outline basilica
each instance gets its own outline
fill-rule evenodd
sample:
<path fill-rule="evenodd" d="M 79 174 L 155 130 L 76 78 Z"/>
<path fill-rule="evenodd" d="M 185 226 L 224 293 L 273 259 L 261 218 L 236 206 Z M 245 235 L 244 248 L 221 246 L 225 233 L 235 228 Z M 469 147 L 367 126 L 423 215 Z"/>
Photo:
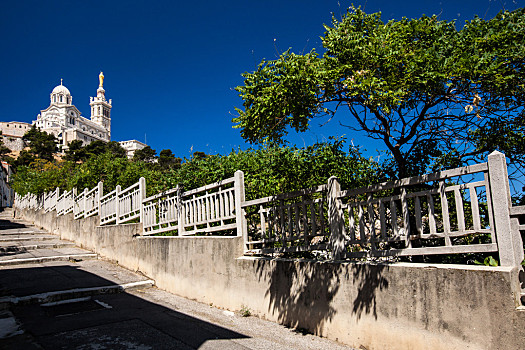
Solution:
<path fill-rule="evenodd" d="M 69 143 L 75 140 L 81 140 L 84 146 L 95 140 L 106 142 L 111 141 L 111 119 L 112 99 L 107 100 L 103 86 L 104 76 L 102 71 L 99 76 L 99 85 L 96 96 L 90 98 L 90 109 L 91 115 L 89 119 L 81 115 L 80 111 L 73 104 L 73 98 L 68 88 L 64 86 L 62 80 L 60 84 L 53 89 L 50 95 L 50 104 L 46 109 L 41 110 L 32 124 L 41 130 L 54 135 L 58 141 L 59 149 L 63 152 L 68 149 Z M 0 130 L 4 144 L 13 151 L 20 151 L 26 146 L 21 137 L 31 128 L 31 124 L 13 121 L 11 122 L 0 122 Z M 135 151 L 148 146 L 137 140 L 119 141 L 119 144 L 126 150 L 128 158 L 132 158 Z"/>
<path fill-rule="evenodd" d="M 67 149 L 70 142 L 74 140 L 81 140 L 84 145 L 96 140 L 109 142 L 111 138 L 111 117 L 112 99 L 106 100 L 103 84 L 104 76 L 102 71 L 99 76 L 99 84 L 96 97 L 90 97 L 91 116 L 90 119 L 83 117 L 80 112 L 72 103 L 72 96 L 70 92 L 62 83 L 53 89 L 50 96 L 50 105 L 39 114 L 33 124 L 41 130 L 54 134 L 63 150 Z"/>

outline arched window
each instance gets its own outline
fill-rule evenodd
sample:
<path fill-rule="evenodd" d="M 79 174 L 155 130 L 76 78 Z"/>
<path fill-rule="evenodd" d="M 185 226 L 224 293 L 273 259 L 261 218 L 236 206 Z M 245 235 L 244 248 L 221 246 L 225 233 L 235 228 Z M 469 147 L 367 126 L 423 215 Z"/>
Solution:
<path fill-rule="evenodd" d="M 60 102 L 63 102 L 63 97 L 64 96 L 60 95 Z"/>

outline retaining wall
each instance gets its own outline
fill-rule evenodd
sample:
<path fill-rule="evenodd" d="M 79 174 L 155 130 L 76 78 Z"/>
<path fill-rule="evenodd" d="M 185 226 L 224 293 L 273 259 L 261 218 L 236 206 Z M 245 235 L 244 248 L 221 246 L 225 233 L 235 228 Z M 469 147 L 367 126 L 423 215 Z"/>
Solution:
<path fill-rule="evenodd" d="M 238 310 L 246 306 L 257 316 L 333 339 L 357 348 L 370 350 L 445 349 L 525 349 L 525 311 L 517 307 L 520 289 L 516 269 L 503 267 L 413 264 L 404 263 L 388 264 L 370 264 L 299 261 L 243 257 L 242 237 L 139 237 L 140 224 L 98 227 L 99 217 L 94 217 L 82 220 L 73 220 L 72 214 L 57 217 L 55 212 L 48 213 L 17 209 L 17 215 L 64 238 L 72 241 L 128 268 L 140 271 L 156 281 L 158 287 L 185 297 L 230 310 Z"/>

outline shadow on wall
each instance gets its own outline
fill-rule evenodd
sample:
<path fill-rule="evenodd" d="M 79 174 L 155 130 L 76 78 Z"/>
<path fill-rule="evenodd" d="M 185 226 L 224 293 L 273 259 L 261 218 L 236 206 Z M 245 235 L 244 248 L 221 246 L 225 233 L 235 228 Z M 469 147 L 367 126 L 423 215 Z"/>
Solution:
<path fill-rule="evenodd" d="M 364 264 L 352 264 L 353 276 L 353 285 L 357 285 L 357 294 L 354 300 L 353 305 L 352 313 L 356 315 L 359 320 L 363 313 L 368 314 L 373 313 L 374 318 L 377 319 L 377 307 L 376 296 L 377 292 L 387 288 L 389 284 L 387 279 L 383 275 L 383 270 L 388 269 L 388 265 Z"/>
<path fill-rule="evenodd" d="M 278 259 L 274 260 L 257 260 L 257 269 L 259 277 L 270 283 L 265 295 L 270 298 L 269 311 L 277 315 L 280 323 L 293 328 L 310 330 L 316 334 L 322 333 L 325 322 L 331 320 L 337 311 L 331 306 L 331 302 L 340 289 L 340 275 L 342 270 L 340 264 L 327 264 L 305 261 L 295 261 Z"/>
<path fill-rule="evenodd" d="M 341 288 L 341 281 L 349 281 L 351 272 L 353 284 L 344 282 L 345 288 L 354 286 L 358 289 L 345 291 L 349 298 L 353 298 L 353 307 L 352 312 L 359 320 L 363 313 L 372 313 L 377 319 L 376 304 L 376 292 L 388 287 L 388 281 L 383 275 L 383 270 L 388 267 L 384 265 L 329 263 L 325 263 L 310 261 L 295 261 L 280 259 L 262 259 L 256 261 L 256 267 L 259 279 L 270 283 L 265 295 L 270 299 L 268 311 L 277 315 L 279 322 L 287 326 L 298 329 L 305 329 L 316 334 L 322 334 L 325 323 L 331 321 L 338 310 L 331 304 Z"/>

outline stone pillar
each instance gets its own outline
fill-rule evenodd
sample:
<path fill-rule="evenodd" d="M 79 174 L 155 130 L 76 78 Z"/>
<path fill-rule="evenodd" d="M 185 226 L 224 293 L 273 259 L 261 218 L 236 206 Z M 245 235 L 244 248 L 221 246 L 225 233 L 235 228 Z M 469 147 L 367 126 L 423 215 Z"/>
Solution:
<path fill-rule="evenodd" d="M 119 217 L 120 213 L 119 206 L 119 197 L 121 190 L 121 186 L 119 185 L 117 185 L 115 191 L 115 207 L 116 219 L 115 224 L 118 225 L 119 223 Z"/>
<path fill-rule="evenodd" d="M 146 197 L 146 182 L 144 177 L 141 177 L 139 180 L 139 186 L 140 214 L 140 223 L 142 223 L 143 225 L 144 219 L 144 206 L 143 202 Z"/>
<path fill-rule="evenodd" d="M 524 256 L 523 246 L 521 236 L 516 224 L 512 225 L 510 214 L 510 209 L 512 205 L 505 156 L 497 150 L 489 155 L 488 160 L 490 187 L 496 237 L 498 247 L 500 262 L 501 266 L 519 266 L 523 260 Z"/>
<path fill-rule="evenodd" d="M 330 231 L 330 240 L 329 244 L 331 248 L 333 260 L 339 260 L 345 249 L 344 235 L 343 234 L 344 224 L 342 207 L 340 198 L 339 197 L 341 189 L 340 188 L 340 183 L 336 177 L 333 176 L 328 179 L 328 191 L 327 195 L 328 199 L 328 216 Z"/>
<path fill-rule="evenodd" d="M 244 240 L 244 248 L 246 251 L 246 242 L 248 241 L 247 232 L 247 224 L 242 206 L 245 200 L 244 174 L 241 170 L 237 170 L 234 175 L 235 182 L 234 183 L 235 207 L 236 222 L 237 228 L 237 236 L 242 236 Z"/>

